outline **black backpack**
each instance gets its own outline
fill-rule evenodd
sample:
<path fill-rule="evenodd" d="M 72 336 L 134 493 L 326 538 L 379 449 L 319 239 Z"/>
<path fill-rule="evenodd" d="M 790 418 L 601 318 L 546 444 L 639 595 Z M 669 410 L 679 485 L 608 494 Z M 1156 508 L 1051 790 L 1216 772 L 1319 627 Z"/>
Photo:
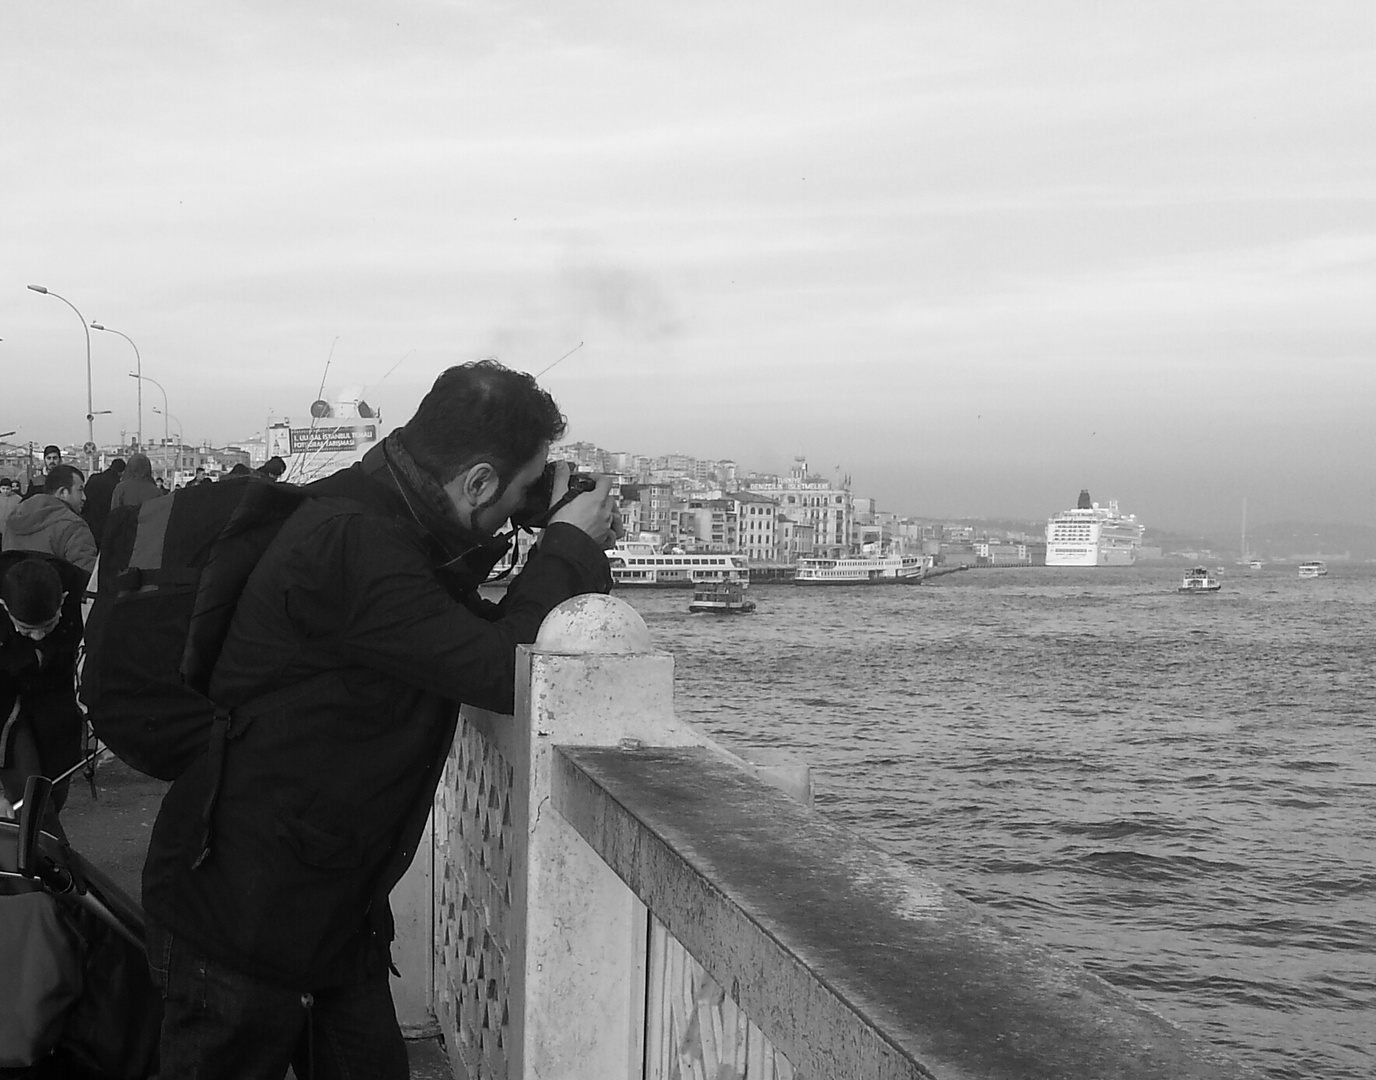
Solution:
<path fill-rule="evenodd" d="M 235 608 L 252 571 L 287 519 L 309 496 L 298 486 L 245 478 L 188 487 L 133 507 L 114 508 L 106 525 L 93 589 L 95 597 L 85 622 L 86 653 L 79 691 L 94 733 L 122 760 L 142 773 L 173 781 L 206 752 L 221 761 L 231 715 L 209 698 L 210 677 L 225 640 Z"/>

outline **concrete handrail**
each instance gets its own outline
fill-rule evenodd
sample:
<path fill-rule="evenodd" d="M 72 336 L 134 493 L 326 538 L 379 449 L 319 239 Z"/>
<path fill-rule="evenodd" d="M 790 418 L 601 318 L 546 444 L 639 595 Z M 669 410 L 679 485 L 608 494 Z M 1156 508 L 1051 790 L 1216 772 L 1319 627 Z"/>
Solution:
<path fill-rule="evenodd" d="M 781 795 L 776 781 L 673 715 L 673 657 L 654 649 L 644 622 L 629 605 L 613 597 L 585 595 L 552 611 L 533 646 L 519 648 L 515 716 L 467 710 L 435 805 L 434 1006 L 457 1075 L 570 1080 L 681 1076 L 891 1078 L 1205 1078 L 1227 1080 L 1253 1075 L 1096 977 L 1026 941 L 969 903 L 809 808 L 805 772 L 792 774 L 801 799 Z"/>

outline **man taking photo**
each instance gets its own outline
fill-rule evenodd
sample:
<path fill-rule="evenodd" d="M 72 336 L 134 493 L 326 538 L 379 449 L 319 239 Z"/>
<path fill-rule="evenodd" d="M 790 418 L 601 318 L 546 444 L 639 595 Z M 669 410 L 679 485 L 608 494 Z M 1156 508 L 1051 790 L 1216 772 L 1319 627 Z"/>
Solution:
<path fill-rule="evenodd" d="M 387 983 L 392 922 L 386 898 L 413 858 L 453 738 L 461 702 L 505 714 L 513 709 L 516 646 L 533 641 L 544 616 L 565 598 L 611 588 L 604 550 L 617 533 L 609 478 L 560 507 L 499 605 L 481 599 L 475 590 L 509 545 L 495 535 L 545 474 L 548 448 L 566 429 L 554 400 L 528 376 L 485 360 L 444 371 L 411 420 L 353 466 L 307 488 L 312 495 L 288 520 L 249 578 L 211 681 L 211 698 L 234 715 L 222 773 L 205 757 L 174 782 L 158 815 L 143 877 L 150 966 L 166 997 L 161 1077 L 281 1077 L 292 1064 L 299 1076 L 403 1078 L 408 1066 Z M 569 486 L 562 465 L 554 476 L 552 505 Z"/>

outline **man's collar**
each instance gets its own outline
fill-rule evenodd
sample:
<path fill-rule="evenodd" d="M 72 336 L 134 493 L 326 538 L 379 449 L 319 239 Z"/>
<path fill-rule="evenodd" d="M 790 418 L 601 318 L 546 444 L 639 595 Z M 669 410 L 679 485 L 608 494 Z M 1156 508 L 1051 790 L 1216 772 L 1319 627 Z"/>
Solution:
<path fill-rule="evenodd" d="M 483 535 L 469 528 L 459 518 L 448 495 L 437 479 L 423 469 L 404 447 L 399 428 L 365 455 L 361 466 L 364 473 L 398 493 L 409 515 L 437 546 L 443 567 L 473 580 L 472 585 L 479 584 L 510 547 L 510 539 Z"/>

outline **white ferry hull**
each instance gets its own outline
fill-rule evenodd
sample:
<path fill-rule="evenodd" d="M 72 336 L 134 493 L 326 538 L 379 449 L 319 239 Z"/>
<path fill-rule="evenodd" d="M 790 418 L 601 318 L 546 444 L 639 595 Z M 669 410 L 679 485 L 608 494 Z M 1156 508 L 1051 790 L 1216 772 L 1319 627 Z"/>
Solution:
<path fill-rule="evenodd" d="M 802 560 L 793 580 L 795 584 L 809 586 L 835 586 L 919 584 L 925 575 L 925 565 L 923 559 L 914 557 L 901 559 L 872 559 Z"/>
<path fill-rule="evenodd" d="M 749 585 L 749 566 L 744 556 L 729 554 L 666 554 L 651 545 L 634 542 L 623 542 L 615 549 L 607 552 L 614 588 L 692 588 L 700 584 L 726 582 L 738 584 L 743 588 Z"/>
<path fill-rule="evenodd" d="M 1047 551 L 1046 566 L 1083 566 L 1087 567 L 1110 566 L 1133 566 L 1136 561 L 1136 550 L 1132 548 L 1105 548 L 1097 545 L 1056 547 L 1049 545 Z"/>

